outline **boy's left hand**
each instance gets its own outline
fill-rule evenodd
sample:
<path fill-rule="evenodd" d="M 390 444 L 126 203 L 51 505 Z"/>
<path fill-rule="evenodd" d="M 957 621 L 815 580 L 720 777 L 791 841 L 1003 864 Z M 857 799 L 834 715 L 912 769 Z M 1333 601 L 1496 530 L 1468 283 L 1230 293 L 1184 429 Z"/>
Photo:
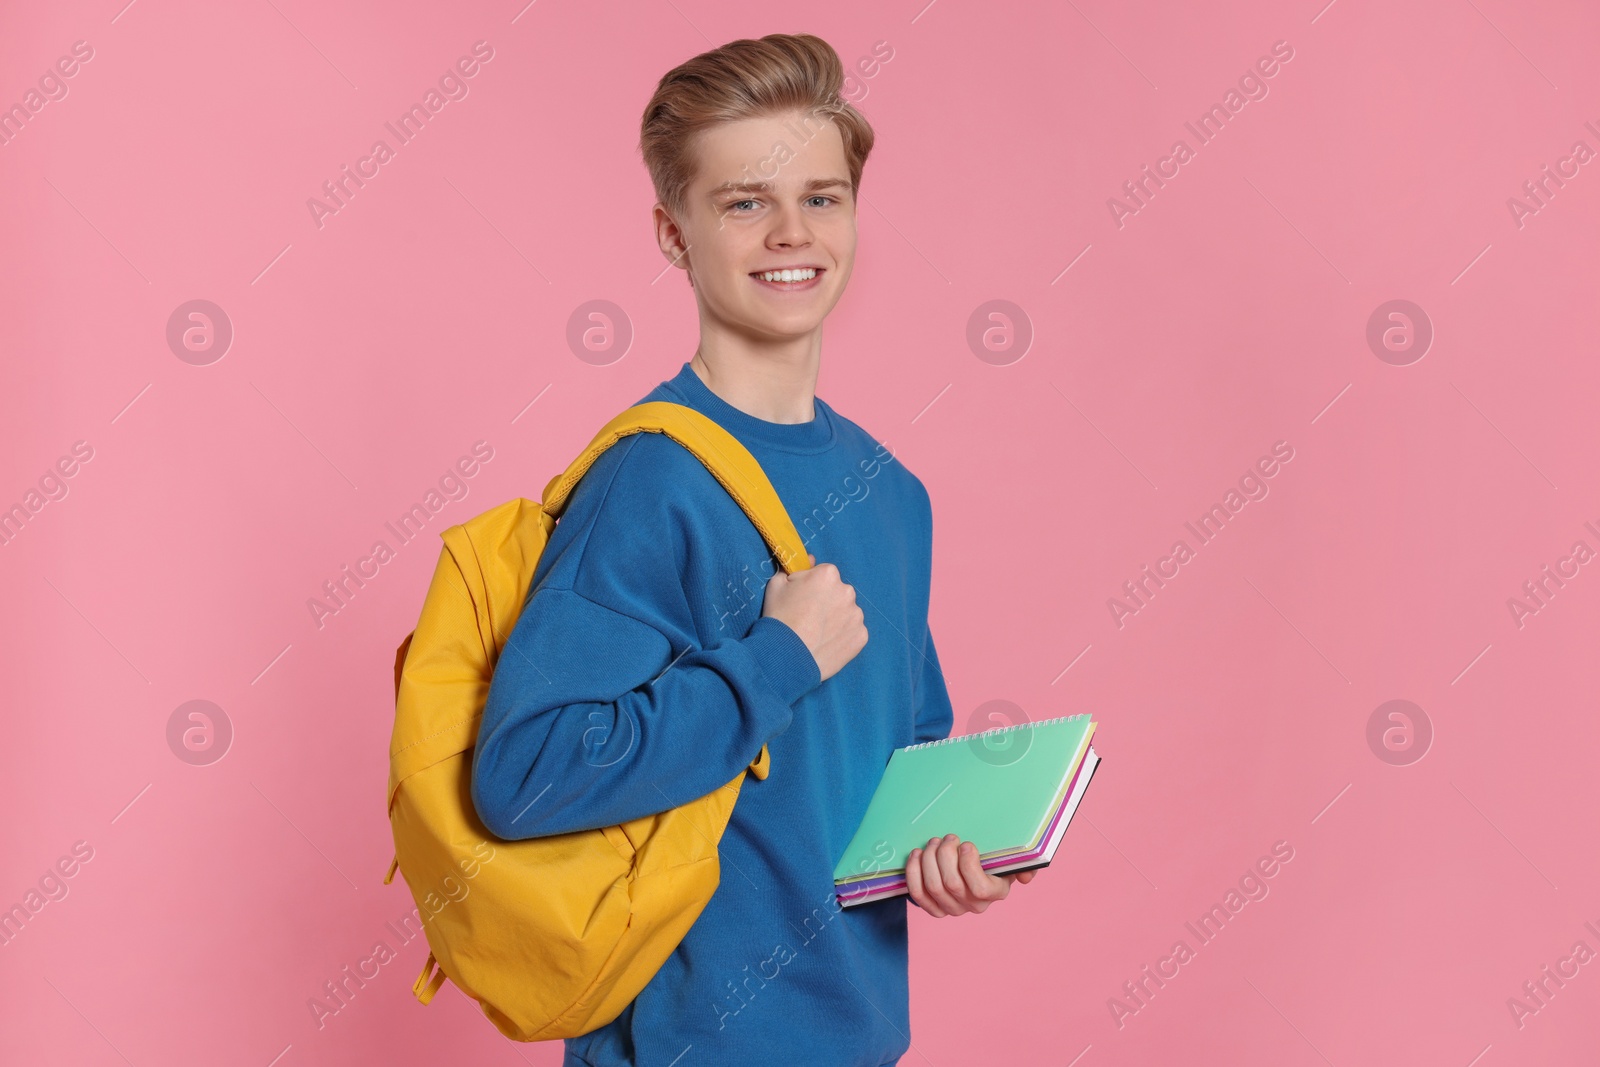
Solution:
<path fill-rule="evenodd" d="M 942 838 L 931 838 L 925 848 L 913 849 L 907 860 L 906 877 L 911 900 L 933 917 L 983 912 L 996 900 L 1004 899 L 1010 892 L 1013 880 L 1027 885 L 1037 872 L 1033 870 L 994 876 L 981 868 L 977 846 L 952 834 Z"/>

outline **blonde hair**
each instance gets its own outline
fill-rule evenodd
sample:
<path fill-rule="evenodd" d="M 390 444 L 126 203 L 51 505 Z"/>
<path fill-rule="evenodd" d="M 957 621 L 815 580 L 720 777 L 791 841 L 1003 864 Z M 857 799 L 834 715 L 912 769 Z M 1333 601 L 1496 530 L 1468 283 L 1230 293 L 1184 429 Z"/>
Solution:
<path fill-rule="evenodd" d="M 699 132 L 721 123 L 797 111 L 830 117 L 841 134 L 853 195 L 858 192 L 864 166 L 875 140 L 873 129 L 862 114 L 840 94 L 845 72 L 837 52 L 825 41 L 811 34 L 771 34 L 758 39 L 739 39 L 689 59 L 663 76 L 643 113 L 639 147 L 659 200 L 673 214 L 682 214 L 688 187 L 695 177 L 694 143 Z"/>

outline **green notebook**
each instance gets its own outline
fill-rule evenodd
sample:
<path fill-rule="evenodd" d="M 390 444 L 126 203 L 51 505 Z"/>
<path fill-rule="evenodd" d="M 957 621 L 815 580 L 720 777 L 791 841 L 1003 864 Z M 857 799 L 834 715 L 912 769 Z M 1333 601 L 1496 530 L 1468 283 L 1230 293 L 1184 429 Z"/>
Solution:
<path fill-rule="evenodd" d="M 833 872 L 840 886 L 903 871 L 911 849 L 925 846 L 931 837 L 952 833 L 975 844 L 983 858 L 1037 849 L 1088 751 L 1096 725 L 1087 713 L 1000 728 L 896 749 L 870 801 L 866 815 Z"/>

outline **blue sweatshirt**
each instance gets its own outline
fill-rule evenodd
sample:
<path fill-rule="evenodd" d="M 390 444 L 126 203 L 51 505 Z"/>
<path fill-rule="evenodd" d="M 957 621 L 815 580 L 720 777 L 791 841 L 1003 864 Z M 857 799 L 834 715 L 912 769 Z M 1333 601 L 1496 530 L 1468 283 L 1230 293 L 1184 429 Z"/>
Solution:
<path fill-rule="evenodd" d="M 662 434 L 631 434 L 604 452 L 582 479 L 537 566 L 527 602 L 497 663 L 481 722 L 472 771 L 472 800 L 487 829 L 503 839 L 519 839 L 612 825 L 684 804 L 730 782 L 768 744 L 772 767 L 765 781 L 747 775 L 720 846 L 721 884 L 687 936 L 630 1006 L 610 1025 L 566 1042 L 566 1067 L 703 1067 L 724 1064 L 809 1067 L 876 1067 L 895 1063 L 910 1045 L 906 897 L 840 909 L 831 873 L 858 826 L 893 748 L 948 736 L 953 713 L 927 621 L 931 560 L 931 506 L 924 485 L 882 444 L 816 397 L 811 422 L 775 424 L 742 412 L 713 394 L 687 362 L 640 401 L 667 400 L 695 408 L 735 436 L 756 457 L 818 563 L 833 563 L 855 591 L 869 635 L 865 648 L 825 683 L 808 648 L 789 625 L 762 614 L 765 584 L 777 564 L 744 512 L 691 452 Z"/>

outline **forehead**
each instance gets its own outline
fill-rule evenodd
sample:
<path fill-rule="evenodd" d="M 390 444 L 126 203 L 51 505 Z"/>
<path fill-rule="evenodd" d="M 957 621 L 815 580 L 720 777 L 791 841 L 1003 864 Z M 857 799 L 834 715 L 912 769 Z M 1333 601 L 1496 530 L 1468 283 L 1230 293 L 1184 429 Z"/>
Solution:
<path fill-rule="evenodd" d="M 824 178 L 848 181 L 848 168 L 840 129 L 826 116 L 796 112 L 720 123 L 700 132 L 695 142 L 696 176 L 692 187 L 703 192 L 731 183 L 768 181 L 780 188 L 806 186 Z"/>

